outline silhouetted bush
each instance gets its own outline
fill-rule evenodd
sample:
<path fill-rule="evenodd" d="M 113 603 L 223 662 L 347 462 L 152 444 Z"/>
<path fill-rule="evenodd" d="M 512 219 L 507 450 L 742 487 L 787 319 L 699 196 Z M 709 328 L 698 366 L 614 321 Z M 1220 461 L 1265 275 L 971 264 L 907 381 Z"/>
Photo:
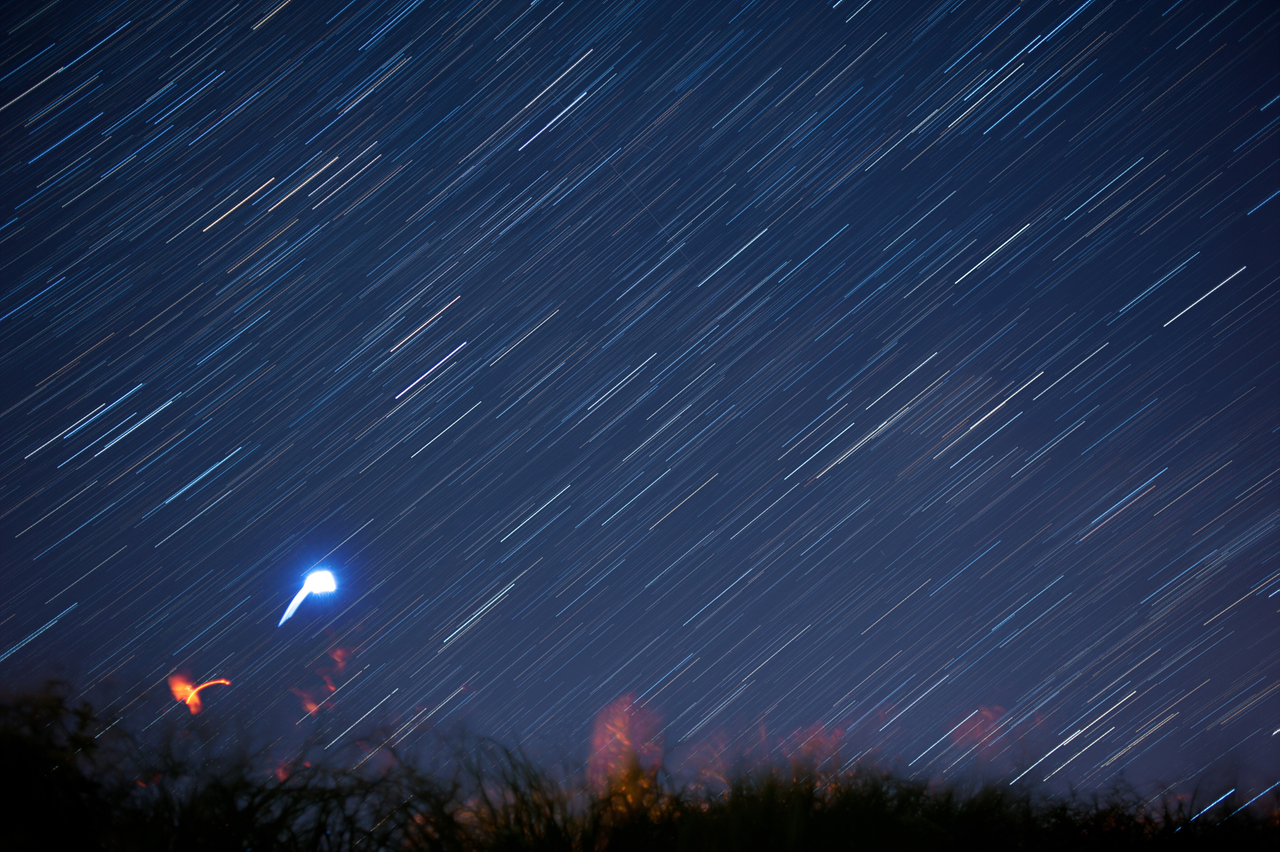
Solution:
<path fill-rule="evenodd" d="M 88 704 L 68 708 L 64 685 L 50 682 L 42 691 L 26 694 L 0 703 L 0 763 L 5 775 L 4 807 L 6 812 L 0 823 L 0 849 L 93 848 L 115 806 L 107 791 L 89 772 L 102 727 Z"/>
<path fill-rule="evenodd" d="M 1246 810 L 1229 798 L 1204 813 L 1209 797 L 1164 798 L 1153 805 L 1125 787 L 1086 799 L 1041 797 L 997 781 L 966 792 L 867 767 L 823 771 L 801 765 L 738 774 L 721 789 L 681 787 L 659 768 L 645 768 L 634 755 L 600 787 L 552 776 L 523 753 L 487 739 L 458 743 L 452 775 L 429 774 L 397 758 L 376 771 L 317 765 L 271 766 L 264 754 L 172 739 L 146 747 L 83 704 L 69 707 L 65 686 L 53 683 L 41 691 L 0 701 L 0 754 L 7 786 L 0 829 L 0 849 L 169 850 L 441 850 L 563 850 L 567 852 L 666 850 L 987 849 L 1209 848 L 1222 849 L 1280 849 L 1280 809 L 1276 798 Z"/>

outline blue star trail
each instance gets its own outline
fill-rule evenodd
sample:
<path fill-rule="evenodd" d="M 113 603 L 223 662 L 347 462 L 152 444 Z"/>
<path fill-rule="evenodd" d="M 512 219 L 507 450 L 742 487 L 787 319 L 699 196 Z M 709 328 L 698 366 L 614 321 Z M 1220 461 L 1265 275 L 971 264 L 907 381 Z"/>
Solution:
<path fill-rule="evenodd" d="M 1275 785 L 1280 758 L 1280 442 L 1280 200 L 1280 11 L 1270 2 L 689 3 L 434 2 L 54 3 L 7 5 L 0 53 L 0 387 L 1 679 L 13 685 L 55 674 L 109 696 L 103 710 L 149 725 L 169 676 L 231 684 L 203 696 L 203 713 L 305 724 L 321 742 L 341 745 L 376 718 L 405 730 L 458 723 L 525 742 L 584 747 L 600 708 L 628 693 L 659 718 L 663 741 L 762 755 L 815 725 L 838 733 L 844 755 L 893 759 L 925 778 L 977 772 L 1096 788 L 1124 777 L 1170 785 L 1222 771 L 1247 799 Z M 280 615 L 313 569 L 339 577 L 336 590 Z"/>

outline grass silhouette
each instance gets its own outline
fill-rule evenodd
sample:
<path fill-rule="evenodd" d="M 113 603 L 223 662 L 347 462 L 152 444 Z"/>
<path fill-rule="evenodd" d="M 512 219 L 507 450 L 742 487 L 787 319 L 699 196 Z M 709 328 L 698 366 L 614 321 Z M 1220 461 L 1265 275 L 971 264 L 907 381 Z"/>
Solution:
<path fill-rule="evenodd" d="M 51 682 L 44 689 L 0 701 L 0 760 L 6 777 L 0 849 L 208 850 L 563 850 L 567 852 L 622 850 L 1030 849 L 1167 848 L 1280 849 L 1280 798 L 1246 807 L 1229 797 L 1205 811 L 1213 797 L 1163 798 L 1153 803 L 1124 787 L 1086 798 L 1042 796 L 998 782 L 966 789 L 914 780 L 868 765 L 840 771 L 802 764 L 739 773 L 720 786 L 682 787 L 659 767 L 645 767 L 633 753 L 601 784 L 550 775 L 523 752 L 484 738 L 457 743 L 450 773 L 428 772 L 400 759 L 358 769 L 304 762 L 285 768 L 245 749 L 216 749 L 177 735 L 149 745 L 97 716 L 90 705 L 69 706 L 65 686 Z"/>

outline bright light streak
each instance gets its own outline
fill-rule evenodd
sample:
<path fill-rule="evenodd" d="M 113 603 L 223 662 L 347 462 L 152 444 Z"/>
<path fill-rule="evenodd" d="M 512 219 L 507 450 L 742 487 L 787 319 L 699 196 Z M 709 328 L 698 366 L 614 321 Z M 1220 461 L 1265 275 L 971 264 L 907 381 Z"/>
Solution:
<path fill-rule="evenodd" d="M 460 345 L 438 362 L 425 373 L 402 391 L 394 398 L 398 400 L 415 387 L 446 361 L 459 351 L 467 344 L 464 340 Z"/>
<path fill-rule="evenodd" d="M 174 697 L 178 702 L 187 704 L 192 715 L 198 714 L 202 708 L 202 703 L 199 693 L 205 688 L 215 685 L 232 685 L 228 679 L 222 678 L 211 680 L 196 686 L 184 674 L 176 673 L 169 676 L 168 683 Z"/>
<path fill-rule="evenodd" d="M 289 604 L 278 624 L 279 627 L 292 616 L 306 597 L 312 593 L 330 593 L 336 590 L 336 581 L 329 570 L 319 570 L 308 574 L 302 587 Z"/>

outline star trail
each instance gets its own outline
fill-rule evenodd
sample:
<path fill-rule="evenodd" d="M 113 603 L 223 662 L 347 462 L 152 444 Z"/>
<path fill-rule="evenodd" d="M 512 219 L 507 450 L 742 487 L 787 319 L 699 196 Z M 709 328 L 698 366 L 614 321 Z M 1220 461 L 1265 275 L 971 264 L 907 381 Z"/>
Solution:
<path fill-rule="evenodd" d="M 807 730 L 839 741 L 843 757 L 877 756 L 927 778 L 993 771 L 1008 779 L 1102 787 L 1120 777 L 1170 784 L 1224 772 L 1247 798 L 1280 781 L 1279 351 L 1280 6 L 1260 1 L 594 3 L 410 0 L 52 3 L 6 5 L 0 75 L 1 554 L 0 678 L 13 685 L 60 673 L 137 727 L 196 714 L 278 721 L 340 751 L 373 719 L 389 720 L 397 740 L 448 723 L 525 742 L 586 749 L 594 716 L 621 695 L 646 708 L 665 747 L 784 757 Z M 308 597 L 307 574 L 329 570 L 337 590 Z"/>

